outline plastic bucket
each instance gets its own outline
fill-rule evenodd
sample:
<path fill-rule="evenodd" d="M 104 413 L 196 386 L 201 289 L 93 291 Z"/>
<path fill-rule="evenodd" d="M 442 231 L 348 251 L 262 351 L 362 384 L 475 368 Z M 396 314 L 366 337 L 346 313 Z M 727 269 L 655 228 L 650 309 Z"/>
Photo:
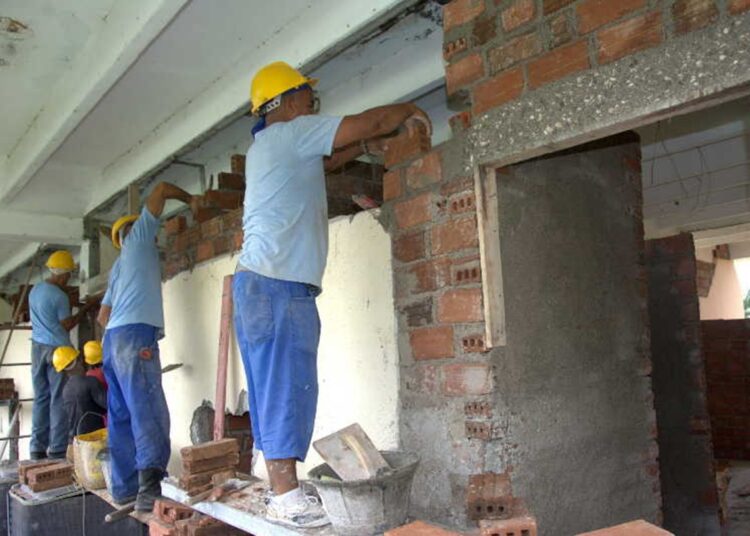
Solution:
<path fill-rule="evenodd" d="M 356 481 L 340 481 L 327 464 L 320 465 L 309 471 L 308 475 L 319 494 L 332 525 L 337 534 L 345 536 L 368 536 L 381 533 L 405 523 L 408 513 L 412 481 L 420 459 L 415 454 L 393 451 L 380 451 L 393 469 L 376 478 Z"/>
<path fill-rule="evenodd" d="M 106 484 L 100 461 L 96 458 L 101 450 L 107 447 L 107 432 L 106 427 L 93 432 L 79 435 L 74 437 L 74 465 L 77 478 L 81 485 L 88 489 L 101 489 L 105 488 Z"/>

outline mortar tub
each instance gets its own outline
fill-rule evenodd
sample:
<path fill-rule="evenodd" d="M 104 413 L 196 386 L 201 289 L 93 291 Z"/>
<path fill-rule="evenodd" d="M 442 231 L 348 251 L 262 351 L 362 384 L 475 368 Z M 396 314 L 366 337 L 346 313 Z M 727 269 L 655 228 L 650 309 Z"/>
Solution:
<path fill-rule="evenodd" d="M 395 451 L 380 451 L 393 469 L 374 479 L 351 481 L 341 481 L 327 464 L 319 465 L 308 472 L 310 483 L 314 485 L 319 494 L 335 532 L 343 536 L 371 536 L 404 524 L 408 514 L 412 482 L 420 458 L 414 454 Z"/>

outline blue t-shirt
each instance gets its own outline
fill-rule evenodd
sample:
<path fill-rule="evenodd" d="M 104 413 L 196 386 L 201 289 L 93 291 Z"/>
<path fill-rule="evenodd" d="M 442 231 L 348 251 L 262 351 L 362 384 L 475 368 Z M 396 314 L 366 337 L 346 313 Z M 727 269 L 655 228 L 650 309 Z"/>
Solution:
<path fill-rule="evenodd" d="M 243 220 L 244 242 L 239 261 L 241 266 L 266 277 L 310 284 L 320 287 L 328 253 L 328 212 L 323 157 L 332 154 L 334 139 L 342 118 L 316 115 L 305 115 L 288 122 L 274 123 L 258 133 L 246 156 L 246 189 Z"/>
<path fill-rule="evenodd" d="M 161 286 L 161 270 L 156 240 L 161 222 L 144 207 L 139 218 L 135 222 L 124 240 L 120 255 L 111 269 L 108 286 L 102 303 L 112 308 L 107 329 L 133 324 L 146 324 L 160 328 L 164 328 Z"/>
<path fill-rule="evenodd" d="M 29 296 L 29 303 L 32 328 L 32 341 L 51 346 L 70 346 L 71 344 L 68 331 L 64 329 L 60 322 L 71 315 L 70 301 L 68 295 L 56 285 L 43 281 L 33 286 Z"/>

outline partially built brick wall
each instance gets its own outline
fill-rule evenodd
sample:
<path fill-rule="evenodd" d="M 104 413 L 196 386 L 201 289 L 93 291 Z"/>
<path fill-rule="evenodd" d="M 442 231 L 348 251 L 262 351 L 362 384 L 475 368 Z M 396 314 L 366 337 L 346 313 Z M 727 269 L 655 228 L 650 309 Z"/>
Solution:
<path fill-rule="evenodd" d="M 750 460 L 750 321 L 743 319 L 736 320 L 718 320 L 702 321 L 701 326 L 706 363 L 706 367 L 708 402 L 715 457 L 732 460 Z"/>
<path fill-rule="evenodd" d="M 749 0 L 499 0 L 453 0 L 444 9 L 446 80 L 449 97 L 455 108 L 470 108 L 472 114 L 477 115 L 523 96 L 557 80 L 608 64 L 643 50 L 660 46 L 666 42 L 750 10 Z"/>

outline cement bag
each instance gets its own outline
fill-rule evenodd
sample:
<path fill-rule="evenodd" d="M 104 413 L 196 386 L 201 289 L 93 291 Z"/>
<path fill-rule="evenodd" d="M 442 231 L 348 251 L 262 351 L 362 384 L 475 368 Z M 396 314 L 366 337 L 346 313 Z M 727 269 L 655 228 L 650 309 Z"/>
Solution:
<path fill-rule="evenodd" d="M 107 429 L 103 428 L 92 432 L 75 436 L 74 441 L 74 466 L 77 479 L 81 485 L 88 489 L 103 489 L 106 485 L 100 461 L 97 458 L 97 454 L 103 449 L 107 448 Z"/>

